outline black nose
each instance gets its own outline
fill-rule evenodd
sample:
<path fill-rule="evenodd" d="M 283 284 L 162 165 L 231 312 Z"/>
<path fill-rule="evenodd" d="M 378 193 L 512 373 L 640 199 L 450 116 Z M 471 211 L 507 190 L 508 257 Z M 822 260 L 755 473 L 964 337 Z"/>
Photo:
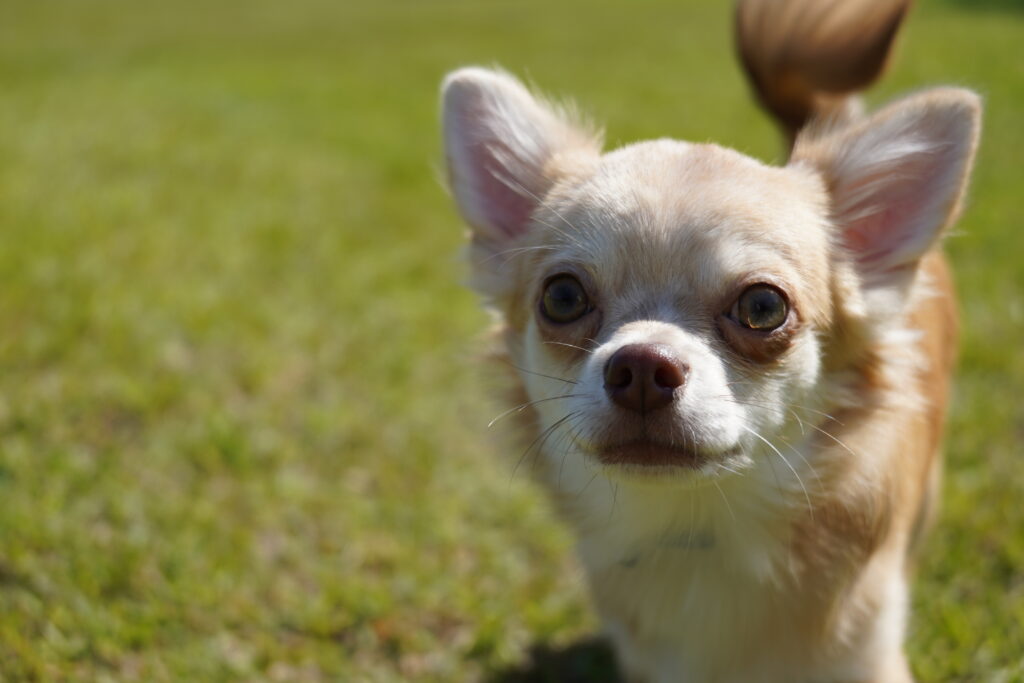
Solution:
<path fill-rule="evenodd" d="M 669 347 L 657 344 L 631 344 L 619 348 L 607 361 L 604 372 L 604 388 L 610 399 L 620 406 L 635 412 L 644 413 L 671 404 L 675 391 L 685 383 L 689 368 L 674 355 Z"/>

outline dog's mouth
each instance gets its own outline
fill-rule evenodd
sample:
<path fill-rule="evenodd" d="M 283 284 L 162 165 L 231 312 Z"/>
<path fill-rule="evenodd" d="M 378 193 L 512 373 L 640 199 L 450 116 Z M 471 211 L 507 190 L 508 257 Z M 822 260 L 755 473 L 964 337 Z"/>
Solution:
<path fill-rule="evenodd" d="M 685 445 L 664 443 L 649 439 L 641 438 L 612 444 L 591 444 L 583 449 L 590 455 L 597 459 L 602 465 L 621 468 L 636 472 L 643 471 L 651 472 L 672 471 L 705 471 L 707 467 L 726 461 L 740 454 L 739 446 L 721 452 L 713 451 L 687 444 Z"/>
<path fill-rule="evenodd" d="M 665 475 L 716 474 L 721 470 L 731 471 L 745 468 L 743 451 L 740 443 L 726 444 L 705 443 L 695 438 L 687 438 L 675 424 L 618 425 L 595 438 L 584 431 L 570 436 L 573 445 L 587 457 L 614 471 L 650 477 Z"/>
<path fill-rule="evenodd" d="M 632 467 L 676 467 L 697 470 L 709 460 L 709 455 L 695 448 L 673 444 L 664 444 L 648 439 L 638 439 L 624 443 L 602 446 L 593 450 L 593 453 L 603 465 L 624 465 Z"/>

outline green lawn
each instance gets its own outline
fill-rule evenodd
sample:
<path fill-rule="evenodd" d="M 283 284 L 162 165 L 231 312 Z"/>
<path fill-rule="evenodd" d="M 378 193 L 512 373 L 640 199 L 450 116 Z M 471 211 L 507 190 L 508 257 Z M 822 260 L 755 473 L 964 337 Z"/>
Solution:
<path fill-rule="evenodd" d="M 484 428 L 497 411 L 476 356 L 486 319 L 462 283 L 461 226 L 440 182 L 436 91 L 444 71 L 466 63 L 498 63 L 556 93 L 570 94 L 607 127 L 610 144 L 663 135 L 720 142 L 770 160 L 780 147 L 769 122 L 750 102 L 731 54 L 728 5 L 710 0 L 645 0 L 627 3 L 437 0 L 143 3 L 126 0 L 4 0 L 0 15 L 0 669 L 1 681 L 437 680 L 566 680 L 565 667 L 596 681 L 607 655 L 584 641 L 596 628 L 567 539 L 537 492 L 500 457 L 501 439 Z M 950 244 L 963 297 L 964 349 L 951 428 L 944 516 L 922 559 L 909 647 L 922 681 L 1024 681 L 1024 275 L 1024 7 L 1009 0 L 931 0 L 914 10 L 895 66 L 874 100 L 926 84 L 950 82 L 978 88 L 986 97 L 986 129 L 969 210 Z"/>

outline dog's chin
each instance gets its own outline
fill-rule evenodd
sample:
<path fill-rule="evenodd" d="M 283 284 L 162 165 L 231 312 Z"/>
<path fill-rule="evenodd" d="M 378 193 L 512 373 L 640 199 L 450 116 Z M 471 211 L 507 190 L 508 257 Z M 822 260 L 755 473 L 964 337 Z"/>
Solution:
<path fill-rule="evenodd" d="M 648 440 L 637 440 L 619 444 L 605 445 L 590 450 L 590 455 L 603 465 L 609 477 L 648 482 L 708 481 L 726 474 L 733 474 L 738 471 L 727 463 L 742 458 L 738 447 L 717 452 L 683 446 L 663 444 Z"/>

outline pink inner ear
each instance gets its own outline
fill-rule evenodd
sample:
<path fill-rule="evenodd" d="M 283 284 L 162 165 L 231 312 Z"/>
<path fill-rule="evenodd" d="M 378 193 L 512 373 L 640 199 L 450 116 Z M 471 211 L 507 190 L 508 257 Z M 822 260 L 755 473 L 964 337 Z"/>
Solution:
<path fill-rule="evenodd" d="M 944 225 L 957 194 L 957 162 L 948 145 L 911 144 L 898 153 L 876 165 L 862 177 L 839 183 L 836 189 L 839 219 L 844 228 L 844 241 L 865 270 L 882 271 L 895 270 L 912 264 L 930 248 Z"/>
<path fill-rule="evenodd" d="M 902 197 L 891 192 L 896 196 L 878 198 L 879 204 L 867 215 L 848 224 L 844 234 L 846 244 L 857 256 L 859 262 L 868 267 L 889 267 L 901 265 L 890 261 L 898 258 L 909 250 L 913 251 L 916 241 L 927 242 L 931 235 L 919 235 L 915 229 L 915 219 L 924 207 L 918 202 L 916 206 L 913 197 Z M 927 249 L 927 244 L 922 248 Z"/>
<path fill-rule="evenodd" d="M 480 208 L 489 224 L 499 230 L 502 238 L 509 239 L 515 238 L 523 234 L 537 202 L 530 194 L 529 190 L 517 182 L 497 159 L 508 157 L 509 153 L 501 145 L 494 143 L 478 142 L 469 150 L 469 161 L 473 168 L 474 183 Z"/>

